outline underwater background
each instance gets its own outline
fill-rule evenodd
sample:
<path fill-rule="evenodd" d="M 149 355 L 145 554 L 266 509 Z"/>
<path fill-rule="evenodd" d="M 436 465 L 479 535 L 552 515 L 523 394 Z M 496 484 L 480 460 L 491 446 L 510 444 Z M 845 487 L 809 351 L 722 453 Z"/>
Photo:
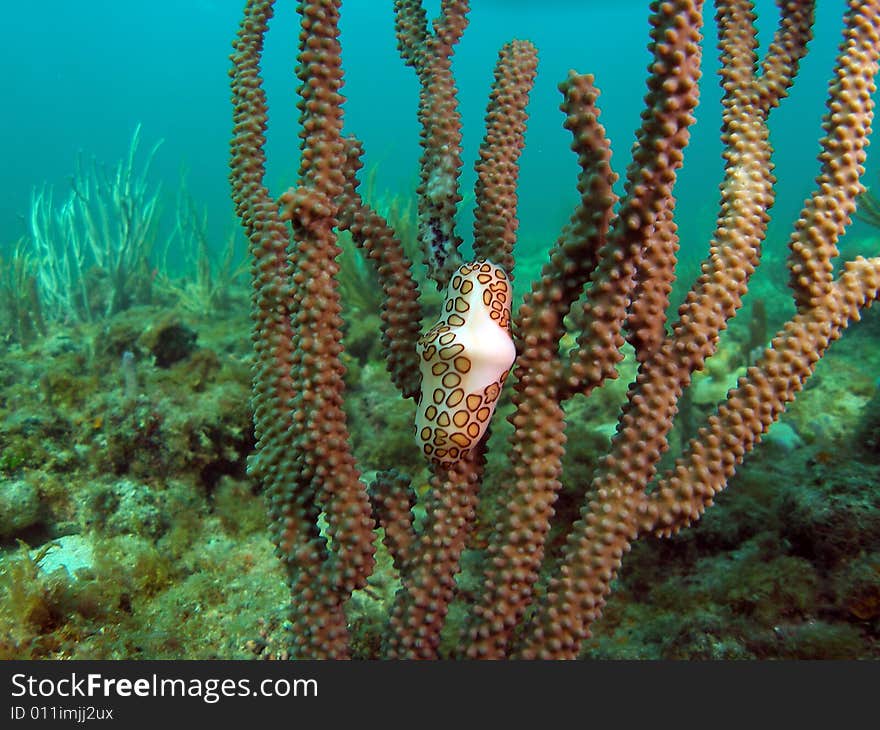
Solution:
<path fill-rule="evenodd" d="M 47 1 L 37 9 L 23 3 L 7 9 L 8 27 L 15 29 L 0 52 L 5 73 L 0 88 L 9 110 L 0 120 L 0 131 L 10 142 L 0 174 L 0 224 L 7 237 L 20 235 L 32 188 L 46 183 L 64 187 L 80 153 L 113 165 L 126 151 L 135 125 L 142 124 L 145 144 L 165 140 L 153 166 L 153 180 L 172 196 L 184 169 L 191 192 L 208 208 L 212 239 L 222 238 L 234 224 L 227 180 L 230 119 L 228 56 L 241 9 L 235 0 L 135 3 Z M 570 69 L 597 75 L 603 123 L 612 142 L 614 167 L 622 171 L 628 157 L 646 86 L 647 3 L 640 0 L 608 2 L 481 0 L 472 4 L 469 27 L 457 49 L 454 64 L 464 121 L 464 161 L 475 160 L 494 63 L 501 44 L 515 37 L 533 40 L 540 53 L 539 75 L 529 106 L 530 119 L 520 185 L 521 245 L 546 247 L 568 216 L 577 194 L 573 185 L 576 163 L 558 108 L 561 96 L 556 87 Z M 403 191 L 415 188 L 419 153 L 416 113 L 418 82 L 398 57 L 390 1 L 346 0 L 341 18 L 347 127 L 364 141 L 367 167 L 375 167 L 377 190 Z M 813 39 L 790 97 L 773 116 L 773 139 L 779 186 L 775 215 L 784 226 L 794 219 L 811 187 L 829 73 L 842 29 L 843 0 L 826 0 L 818 5 Z M 693 245 L 702 256 L 713 224 L 722 163 L 718 138 L 721 115 L 714 30 L 709 7 L 701 102 L 678 188 L 685 252 Z M 279 3 L 266 46 L 263 76 L 271 105 L 268 137 L 269 181 L 278 195 L 292 184 L 298 164 L 297 111 L 294 105 L 297 20 L 294 3 Z M 770 41 L 777 18 L 773 0 L 756 3 L 762 44 Z M 462 190 L 472 189 L 474 174 L 466 162 Z M 439 0 L 426 3 L 430 14 L 439 10 Z M 870 149 L 867 180 L 874 179 Z"/>
<path fill-rule="evenodd" d="M 245 474 L 251 448 L 248 295 L 244 239 L 234 215 L 227 182 L 231 115 L 228 57 L 243 5 L 237 0 L 155 0 L 151 3 L 47 0 L 12 4 L 3 11 L 8 32 L 0 48 L 3 156 L 0 177 L 0 658 L 252 658 L 284 655 L 285 580 L 269 539 L 260 489 Z M 870 311 L 829 353 L 808 386 L 700 525 L 669 541 L 640 541 L 629 558 L 585 655 L 626 658 L 880 658 L 880 314 Z M 561 121 L 559 84 L 570 68 L 595 74 L 615 171 L 624 171 L 646 91 L 647 1 L 475 0 L 454 64 L 464 125 L 461 232 L 468 239 L 475 160 L 497 51 L 511 37 L 534 41 L 540 60 L 521 165 L 517 289 L 532 280 L 576 202 L 576 160 Z M 821 0 L 809 49 L 793 88 L 771 121 L 778 194 L 760 273 L 721 350 L 693 387 L 694 409 L 708 409 L 732 386 L 751 355 L 787 317 L 784 259 L 787 235 L 813 185 L 825 97 L 842 26 L 844 0 Z M 406 231 L 415 229 L 413 193 L 419 177 L 418 81 L 397 55 L 391 0 L 343 0 L 342 27 L 346 129 L 364 141 L 368 195 Z M 35 227 L 49 237 L 64 233 L 51 219 L 76 190 L 79 177 L 97 184 L 129 155 L 155 212 L 147 228 L 147 256 L 120 304 L 106 272 L 91 270 L 77 310 L 65 313 L 36 286 Z M 378 311 L 373 286 L 351 253 L 346 281 L 348 413 L 359 464 L 366 472 L 395 465 L 427 482 L 427 470 L 412 447 L 412 405 L 397 402 L 378 355 Z M 682 283 L 689 284 L 708 248 L 719 201 L 721 112 L 712 11 L 707 5 L 701 102 L 677 188 Z M 278 1 L 262 66 L 269 100 L 268 183 L 276 196 L 294 184 L 298 165 L 295 2 Z M 628 357 L 621 378 L 605 387 L 598 401 L 571 406 L 569 478 L 583 486 L 608 439 L 634 365 Z M 369 590 L 352 602 L 352 624 L 363 626 L 361 656 L 371 656 L 370 624 L 381 620 L 396 587 L 386 559 Z M 840 245 L 844 257 L 880 254 L 878 227 L 857 219 Z M 771 39 L 777 16 L 773 0 L 757 1 L 762 47 Z M 880 173 L 870 148 L 864 181 L 870 188 Z M 579 498 L 562 494 L 559 510 L 574 509 Z M 493 435 L 498 455 L 506 434 L 502 425 Z M 478 533 L 469 560 L 481 557 Z"/>

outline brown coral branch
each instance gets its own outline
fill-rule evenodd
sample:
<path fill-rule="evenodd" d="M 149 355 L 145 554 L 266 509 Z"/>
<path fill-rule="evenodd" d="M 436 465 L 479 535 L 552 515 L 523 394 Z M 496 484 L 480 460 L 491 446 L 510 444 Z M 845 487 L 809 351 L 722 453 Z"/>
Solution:
<path fill-rule="evenodd" d="M 425 62 L 424 53 L 429 41 L 427 14 L 420 0 L 396 0 L 395 4 L 396 32 L 398 43 L 398 50 L 407 65 L 414 67 L 419 74 L 423 73 Z"/>
<path fill-rule="evenodd" d="M 287 407 L 304 385 L 297 369 L 291 366 L 295 358 L 295 328 L 291 320 L 293 303 L 288 282 L 294 270 L 287 252 L 289 234 L 281 218 L 280 211 L 264 185 L 265 159 L 266 102 L 259 69 L 264 37 L 272 11 L 272 3 L 265 0 L 252 0 L 247 3 L 232 57 L 233 67 L 231 72 L 234 113 L 234 128 L 231 146 L 231 180 L 233 198 L 249 239 L 253 288 L 251 312 L 255 347 L 254 383 L 252 400 L 257 448 L 249 463 L 250 472 L 265 484 L 274 541 L 294 584 L 320 572 L 324 552 L 316 522 L 317 513 L 313 497 L 298 480 L 292 486 L 289 474 L 296 474 L 295 458 L 290 450 L 301 423 Z M 336 618 L 337 626 L 344 620 L 340 613 Z"/>
<path fill-rule="evenodd" d="M 679 244 L 674 216 L 675 199 L 670 197 L 656 218 L 653 230 L 643 255 L 640 266 L 643 271 L 651 273 L 639 277 L 627 321 L 627 340 L 633 345 L 638 361 L 643 362 L 659 348 L 666 335 L 666 314 L 674 280 Z"/>
<path fill-rule="evenodd" d="M 427 31 L 425 13 L 420 1 L 398 0 L 395 4 L 396 24 L 400 50 L 404 60 L 416 70 L 421 87 L 418 116 L 422 128 L 421 141 L 423 152 L 420 163 L 419 208 L 419 232 L 429 276 L 435 280 L 439 290 L 445 287 L 452 273 L 462 263 L 458 251 L 461 241 L 455 230 L 455 214 L 461 199 L 458 180 L 462 166 L 461 155 L 461 123 L 457 100 L 457 90 L 451 69 L 453 50 L 466 26 L 469 7 L 467 0 L 442 0 L 440 17 L 435 20 L 433 34 Z"/>
<path fill-rule="evenodd" d="M 776 0 L 781 12 L 779 24 L 761 66 L 762 72 L 758 82 L 758 88 L 761 99 L 761 106 L 766 114 L 771 107 L 777 106 L 792 85 L 799 68 L 799 62 L 806 55 L 808 42 L 812 39 L 812 29 L 815 13 L 815 0 Z"/>
<path fill-rule="evenodd" d="M 597 252 L 602 246 L 616 200 L 612 187 L 616 178 L 610 167 L 610 146 L 603 127 L 599 124 L 598 93 L 592 76 L 573 73 L 559 86 L 564 96 L 561 108 L 566 115 L 565 126 L 573 135 L 572 149 L 577 153 L 579 165 L 578 188 L 581 200 L 570 222 L 552 250 L 541 275 L 524 298 L 516 323 L 518 358 L 514 374 L 513 413 L 509 456 L 515 479 L 505 494 L 506 507 L 489 542 L 483 593 L 473 609 L 467 625 L 468 640 L 462 653 L 470 658 L 502 658 L 509 652 L 514 632 L 530 604 L 544 556 L 556 496 L 561 487 L 562 459 L 565 451 L 564 414 L 560 403 L 570 395 L 561 380 L 562 367 L 559 356 L 559 343 L 565 333 L 563 320 L 595 267 Z"/>
<path fill-rule="evenodd" d="M 373 527 L 369 502 L 352 457 L 342 400 L 344 394 L 339 297 L 333 279 L 336 272 L 336 200 L 342 192 L 341 89 L 342 78 L 338 34 L 339 1 L 301 2 L 300 103 L 303 145 L 299 187 L 282 196 L 283 211 L 272 202 L 262 182 L 264 163 L 265 102 L 259 71 L 260 54 L 272 3 L 249 1 L 233 59 L 233 97 L 242 122 L 233 141 L 233 191 L 249 236 L 254 263 L 254 322 L 258 344 L 254 387 L 258 448 L 251 471 L 266 484 L 278 549 L 289 570 L 296 655 L 347 657 L 348 641 L 343 605 L 353 589 L 363 587 L 373 567 Z M 330 541 L 329 549 L 317 529 L 317 516 L 325 513 Z M 292 223 L 292 244 L 282 223 L 286 219 Z"/>
<path fill-rule="evenodd" d="M 861 309 L 872 304 L 880 295 L 880 258 L 866 259 L 860 257 L 846 265 L 825 300 L 817 306 L 801 311 L 780 330 L 754 366 L 749 368 L 717 412 L 689 443 L 685 452 L 657 485 L 643 514 L 641 529 L 668 537 L 698 519 L 713 503 L 715 495 L 724 489 L 736 469 L 802 388 L 831 343 L 839 338 L 850 322 L 859 320 Z"/>
<path fill-rule="evenodd" d="M 409 478 L 392 469 L 377 473 L 371 485 L 371 496 L 374 509 L 381 526 L 385 531 L 385 544 L 391 556 L 397 572 L 406 579 L 410 574 L 416 537 L 413 522 L 412 510 L 416 502 Z"/>
<path fill-rule="evenodd" d="M 562 561 L 569 568 L 549 584 L 547 596 L 539 610 L 539 627 L 524 643 L 522 656 L 576 656 L 581 642 L 589 635 L 589 624 L 599 616 L 623 556 L 638 533 L 638 515 L 646 508 L 645 490 L 668 443 L 667 439 L 682 391 L 695 371 L 714 350 L 718 334 L 738 306 L 747 278 L 757 263 L 758 247 L 763 236 L 771 182 L 765 118 L 756 107 L 754 85 L 754 19 L 749 3 L 733 1 L 719 11 L 723 71 L 727 175 L 722 187 L 722 208 L 708 262 L 683 307 L 671 334 L 644 358 L 610 448 L 590 489 L 591 497 L 569 534 Z"/>
<path fill-rule="evenodd" d="M 448 468 L 439 467 L 431 480 L 426 523 L 418 538 L 416 549 L 410 552 L 406 573 L 402 576 L 403 588 L 398 594 L 390 621 L 392 631 L 386 650 L 389 658 L 408 659 L 436 659 L 442 630 L 448 609 L 455 592 L 455 576 L 459 571 L 461 554 L 475 522 L 479 485 L 482 476 L 483 456 L 476 451 Z"/>
<path fill-rule="evenodd" d="M 581 75 L 572 71 L 559 87 L 564 97 L 559 109 L 566 115 L 563 126 L 572 133 L 571 149 L 577 154 L 579 169 L 577 184 L 580 200 L 568 223 L 552 249 L 539 279 L 534 282 L 525 300 L 526 307 L 520 310 L 519 329 L 521 338 L 542 338 L 553 343 L 559 343 L 565 333 L 563 322 L 573 303 L 581 294 L 598 261 L 598 253 L 605 243 L 617 198 L 613 190 L 617 177 L 611 167 L 611 148 L 604 128 L 599 121 L 600 111 L 597 104 L 599 93 L 593 75 Z"/>
<path fill-rule="evenodd" d="M 475 192 L 476 201 L 473 245 L 476 256 L 485 258 L 502 267 L 512 281 L 513 275 L 513 250 L 518 225 L 516 189 L 519 175 L 518 161 L 524 142 L 527 115 L 525 110 L 537 70 L 537 51 L 530 42 L 515 41 L 505 45 L 500 51 L 486 117 L 486 134 L 480 148 L 478 161 L 475 166 L 477 177 Z"/>
<path fill-rule="evenodd" d="M 505 507 L 490 536 L 483 580 L 476 595 L 457 595 L 456 574 L 473 527 L 485 462 L 478 434 L 462 459 L 445 453 L 436 461 L 421 526 L 412 519 L 415 500 L 403 478 L 381 471 L 370 496 L 402 583 L 383 640 L 389 657 L 436 658 L 450 603 L 458 596 L 471 609 L 457 654 L 473 657 L 575 658 L 602 610 L 624 555 L 642 532 L 668 535 L 697 519 L 804 383 L 831 342 L 880 294 L 880 259 L 855 259 L 833 277 L 836 243 L 854 209 L 873 111 L 871 96 L 880 53 L 880 0 L 851 0 L 830 98 L 817 187 L 792 235 L 790 263 L 797 312 L 652 490 L 679 403 L 694 374 L 715 353 L 720 335 L 739 308 L 758 263 L 774 196 L 767 116 L 787 92 L 809 39 L 814 2 L 780 2 L 780 25 L 759 71 L 754 11 L 750 0 L 716 0 L 720 40 L 725 172 L 709 255 L 667 334 L 665 313 L 675 262 L 674 184 L 697 97 L 701 4 L 695 0 L 659 0 L 652 4 L 651 63 L 646 106 L 617 216 L 608 141 L 599 122 L 593 77 L 572 74 L 563 85 L 563 109 L 578 158 L 580 203 L 513 321 L 517 346 L 508 488 L 495 498 Z M 300 69 L 303 152 L 299 183 L 276 204 L 264 186 L 266 106 L 258 67 L 272 2 L 248 0 L 233 59 L 234 128 L 231 177 L 236 208 L 248 233 L 253 260 L 254 400 L 258 449 L 251 470 L 265 484 L 276 544 L 290 575 L 294 655 L 347 657 L 349 644 L 344 605 L 372 570 L 374 528 L 369 501 L 351 455 L 343 405 L 336 227 L 349 228 L 377 267 L 388 304 L 383 319 L 386 360 L 403 395 L 415 393 L 413 354 L 419 310 L 408 262 L 387 222 L 364 204 L 357 191 L 360 145 L 342 140 L 337 0 L 301 1 Z M 458 254 L 453 222 L 458 196 L 460 133 L 450 55 L 466 24 L 467 2 L 445 0 L 431 31 L 421 1 L 396 1 L 399 51 L 421 81 L 422 164 L 420 228 L 438 284 Z M 523 91 L 532 81 L 534 54 L 524 43 L 502 50 L 478 171 L 476 248 L 511 265 L 516 201 L 513 184 L 525 120 Z M 608 453 L 599 465 L 577 520 L 553 517 L 565 450 L 565 400 L 614 376 L 625 331 L 640 361 Z M 460 375 L 446 388 L 434 387 L 435 418 L 459 424 L 492 410 L 461 407 Z M 473 301 L 451 297 L 440 325 L 450 330 L 481 312 L 478 292 Z M 545 544 L 553 526 L 561 528 L 566 546 L 548 559 Z M 570 326 L 578 329 L 577 347 L 567 358 L 559 353 Z M 447 346 L 465 333 L 431 330 Z M 493 379 L 493 402 L 505 375 L 486 371 Z M 468 373 L 477 361 L 464 356 L 455 366 Z M 512 352 L 510 340 L 493 340 Z"/>
<path fill-rule="evenodd" d="M 663 479 L 651 502 L 664 501 L 663 510 L 650 513 L 657 532 L 668 534 L 701 515 L 744 457 L 797 393 L 832 339 L 836 339 L 849 321 L 858 317 L 858 310 L 876 297 L 872 276 L 874 260 L 859 259 L 845 266 L 844 273 L 826 287 L 825 267 L 814 266 L 812 275 L 793 291 L 800 313 L 780 332 L 710 423 L 708 429 L 703 429 L 670 474 Z M 850 113 L 832 113 L 827 117 L 816 190 L 796 222 L 791 245 L 803 260 L 818 262 L 824 256 L 837 256 L 834 243 L 851 220 L 841 211 L 853 211 L 862 188 L 858 178 L 873 114 L 872 96 L 880 51 L 880 3 L 851 4 L 828 104 L 830 110 L 846 108 Z M 761 398 L 761 407 L 756 411 L 755 395 Z M 674 494 L 681 502 L 676 506 L 670 500 Z M 726 447 L 726 455 L 718 453 L 721 443 Z M 813 231 L 807 227 L 810 220 L 817 226 Z M 704 477 L 701 482 L 694 479 L 695 472 Z M 738 444 L 729 443 L 738 436 Z"/>
<path fill-rule="evenodd" d="M 386 220 L 364 202 L 358 191 L 357 171 L 362 167 L 362 149 L 359 141 L 349 138 L 346 142 L 345 188 L 341 198 L 339 228 L 350 231 L 356 244 L 363 249 L 376 274 L 382 288 L 384 304 L 381 311 L 383 355 L 393 381 L 405 398 L 414 397 L 419 391 L 418 357 L 415 344 L 420 336 L 421 308 L 418 301 L 419 291 L 411 272 L 412 265 L 404 252 L 401 242 Z"/>
<path fill-rule="evenodd" d="M 607 378 L 616 378 L 616 367 L 622 358 L 623 330 L 647 244 L 669 198 L 689 135 L 688 128 L 693 122 L 692 111 L 697 103 L 700 71 L 701 3 L 690 0 L 652 3 L 650 51 L 653 57 L 646 98 L 646 108 L 626 178 L 625 195 L 607 240 L 598 256 L 599 262 L 591 275 L 591 285 L 582 306 L 573 310 L 572 319 L 578 331 L 577 347 L 570 355 L 570 364 L 565 378 L 572 388 L 588 393 Z"/>
<path fill-rule="evenodd" d="M 878 45 L 878 15 L 880 3 L 870 1 L 861 3 L 851 0 L 846 17 L 846 28 L 830 90 L 827 112 L 822 122 L 826 135 L 821 139 L 820 172 L 816 179 L 816 190 L 802 212 L 789 243 L 790 284 L 798 307 L 802 310 L 824 300 L 832 286 L 833 264 L 838 255 L 837 242 L 851 221 L 859 196 L 864 190 L 861 180 L 872 119 L 874 83 L 880 49 Z"/>

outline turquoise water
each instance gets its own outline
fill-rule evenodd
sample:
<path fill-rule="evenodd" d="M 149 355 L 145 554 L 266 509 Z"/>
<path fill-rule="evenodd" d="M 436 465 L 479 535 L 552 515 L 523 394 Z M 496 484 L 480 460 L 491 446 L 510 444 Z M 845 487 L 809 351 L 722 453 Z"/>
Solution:
<path fill-rule="evenodd" d="M 112 165 L 125 154 L 135 124 L 142 123 L 143 146 L 165 139 L 154 164 L 154 180 L 162 183 L 169 209 L 183 169 L 194 199 L 208 207 L 212 239 L 220 242 L 234 225 L 228 193 L 227 164 L 230 117 L 227 58 L 243 4 L 237 0 L 155 0 L 151 3 L 49 0 L 41 3 L 14 3 L 5 8 L 6 39 L 0 50 L 4 112 L 0 117 L 0 133 L 6 142 L 0 177 L 0 246 L 22 236 L 32 188 L 47 182 L 65 192 L 79 151 Z M 623 173 L 644 93 L 648 3 L 637 0 L 607 2 L 476 0 L 469 27 L 457 51 L 455 65 L 465 126 L 463 192 L 472 188 L 472 164 L 482 133 L 482 119 L 497 49 L 511 37 L 532 39 L 540 51 L 539 75 L 529 110 L 531 119 L 520 177 L 522 247 L 549 246 L 574 201 L 574 159 L 561 123 L 557 85 L 569 68 L 596 74 L 604 122 L 613 145 L 615 170 Z M 415 185 L 419 147 L 415 112 L 418 89 L 413 71 L 402 64 L 395 49 L 391 0 L 344 0 L 343 33 L 347 129 L 364 139 L 368 164 L 377 166 L 377 188 L 402 193 Z M 823 0 L 818 7 L 816 35 L 791 97 L 772 116 L 779 189 L 776 217 L 784 231 L 810 190 L 827 82 L 840 32 L 843 0 Z M 698 255 L 704 250 L 715 214 L 720 168 L 718 133 L 720 122 L 714 31 L 709 8 L 702 101 L 678 191 L 683 245 Z M 297 32 L 294 3 L 279 1 L 267 44 L 264 71 L 270 101 L 269 184 L 278 195 L 294 181 L 297 153 L 294 64 Z M 763 44 L 768 43 L 777 16 L 773 1 L 757 2 Z M 440 6 L 438 1 L 427 3 L 432 14 Z"/>

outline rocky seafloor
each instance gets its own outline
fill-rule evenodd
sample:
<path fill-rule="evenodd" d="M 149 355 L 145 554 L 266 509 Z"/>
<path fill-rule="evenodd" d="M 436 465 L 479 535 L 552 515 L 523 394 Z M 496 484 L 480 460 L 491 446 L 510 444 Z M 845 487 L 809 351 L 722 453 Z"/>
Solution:
<path fill-rule="evenodd" d="M 0 344 L 0 658 L 117 659 L 285 658 L 285 575 L 269 540 L 262 494 L 245 469 L 253 438 L 249 406 L 251 356 L 246 291 L 241 290 L 224 310 L 201 315 L 169 306 L 137 306 L 95 324 L 59 327 L 25 347 L 11 341 Z M 606 610 L 584 652 L 587 658 L 880 658 L 880 311 L 870 314 L 830 350 L 806 388 L 699 524 L 668 540 L 641 539 L 627 557 Z M 346 335 L 347 409 L 356 454 L 365 473 L 394 466 L 412 475 L 418 492 L 429 475 L 411 440 L 412 405 L 398 399 L 379 359 L 378 317 L 366 314 L 352 318 Z M 628 380 L 622 376 L 586 402 L 576 399 L 567 407 L 569 447 L 564 488 L 556 508 L 561 518 L 575 514 L 613 426 Z M 742 326 L 723 341 L 721 352 L 693 386 L 679 435 L 731 387 L 747 361 L 748 327 Z M 393 598 L 396 577 L 380 545 L 379 565 L 368 589 L 351 601 L 350 612 L 356 655 L 369 658 L 377 653 L 377 632 Z M 503 455 L 507 425 L 500 422 L 492 436 L 484 504 L 459 577 L 462 596 L 472 589 L 508 468 Z M 448 635 L 453 638 L 462 607 L 453 604 Z M 621 368 L 631 375 L 630 359 Z"/>

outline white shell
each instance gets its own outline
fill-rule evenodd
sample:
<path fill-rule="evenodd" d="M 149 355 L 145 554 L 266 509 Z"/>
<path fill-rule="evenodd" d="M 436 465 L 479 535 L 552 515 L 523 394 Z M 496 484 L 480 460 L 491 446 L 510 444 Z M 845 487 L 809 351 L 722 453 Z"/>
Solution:
<path fill-rule="evenodd" d="M 427 459 L 448 467 L 464 457 L 484 436 L 505 380 L 515 358 L 515 349 L 510 332 L 511 286 L 504 270 L 488 261 L 482 260 L 461 266 L 453 275 L 446 290 L 441 317 L 418 341 L 417 350 L 420 358 L 421 396 L 415 422 L 416 439 Z"/>

